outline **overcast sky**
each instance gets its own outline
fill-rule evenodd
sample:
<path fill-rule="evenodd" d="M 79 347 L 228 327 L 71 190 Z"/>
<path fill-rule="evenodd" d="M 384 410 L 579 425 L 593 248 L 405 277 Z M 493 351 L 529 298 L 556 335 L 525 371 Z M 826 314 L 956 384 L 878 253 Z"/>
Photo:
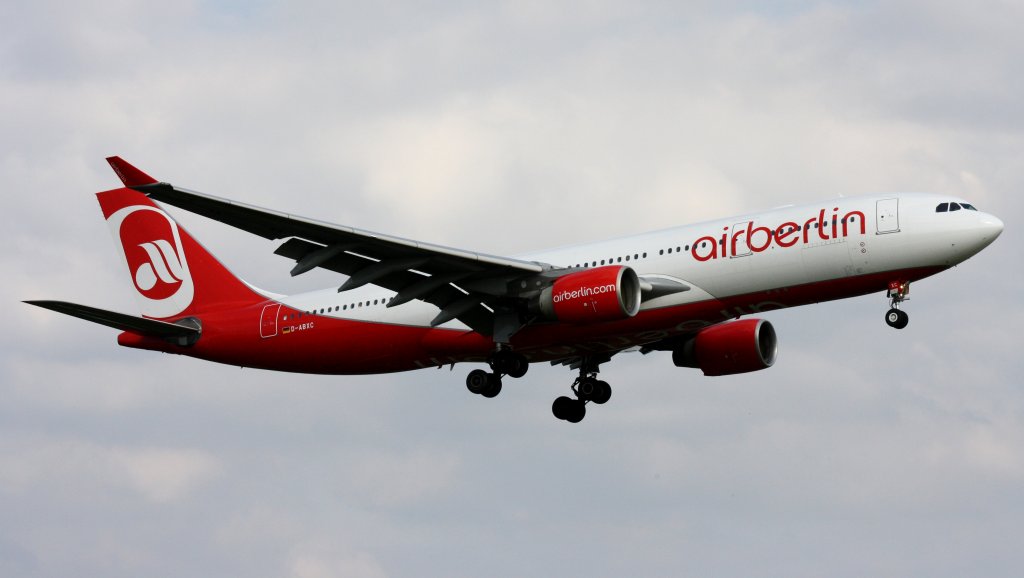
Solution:
<path fill-rule="evenodd" d="M 359 3 L 210 0 L 189 2 L 1 2 L 0 7 L 0 165 L 3 295 L 10 322 L 0 341 L 0 576 L 19 576 L 599 576 L 1019 576 L 1024 563 L 1024 397 L 1020 328 L 1024 326 L 1020 220 L 1024 213 L 1024 7 L 1014 2 L 658 2 Z M 961 195 L 1006 221 L 1006 231 L 991 248 L 951 271 L 913 285 L 909 327 L 899 333 L 884 325 L 884 294 L 769 314 L 782 342 L 776 367 L 744 376 L 712 378 L 672 366 L 668 354 L 622 355 L 602 370 L 616 394 L 575 426 L 553 419 L 549 404 L 572 383 L 567 369 L 537 366 L 491 401 L 465 391 L 466 367 L 371 377 L 302 376 L 241 369 L 117 347 L 115 331 L 20 304 L 21 299 L 58 298 L 135 313 L 129 281 L 92 194 L 120 184 L 103 159 L 113 153 L 181 186 L 339 223 L 497 254 L 511 254 L 845 194 L 915 190 Z M 186 227 L 245 280 L 282 294 L 340 283 L 323 271 L 289 279 L 290 262 L 273 255 L 274 244 L 193 215 L 175 213 Z"/>

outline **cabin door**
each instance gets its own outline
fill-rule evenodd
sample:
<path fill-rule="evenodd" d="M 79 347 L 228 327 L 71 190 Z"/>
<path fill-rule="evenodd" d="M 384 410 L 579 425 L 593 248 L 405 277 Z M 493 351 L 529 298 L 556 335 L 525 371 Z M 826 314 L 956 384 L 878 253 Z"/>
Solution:
<path fill-rule="evenodd" d="M 882 234 L 899 232 L 899 225 L 898 208 L 899 198 L 894 198 L 877 201 L 876 210 L 876 218 L 877 234 Z"/>
<path fill-rule="evenodd" d="M 277 335 L 278 329 L 278 317 L 281 306 L 281 303 L 273 303 L 265 306 L 262 312 L 260 326 L 260 334 L 262 338 L 269 338 Z"/>

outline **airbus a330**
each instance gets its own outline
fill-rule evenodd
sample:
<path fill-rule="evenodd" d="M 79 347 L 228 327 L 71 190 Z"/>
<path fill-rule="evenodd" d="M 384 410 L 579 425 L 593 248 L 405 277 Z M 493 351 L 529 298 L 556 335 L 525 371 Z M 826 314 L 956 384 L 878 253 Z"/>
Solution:
<path fill-rule="evenodd" d="M 992 243 L 1003 231 L 1003 222 L 963 199 L 944 194 L 900 193 L 839 198 L 508 258 L 426 243 L 305 218 L 184 189 L 153 178 L 116 156 L 106 159 L 125 186 L 96 194 L 101 208 L 129 272 L 141 317 L 62 301 L 32 301 L 28 303 L 119 329 L 119 345 L 177 354 L 238 366 L 316 374 L 369 374 L 478 363 L 489 369 L 472 369 L 465 380 L 468 391 L 491 399 L 501 392 L 504 377 L 522 378 L 532 363 L 562 364 L 577 372 L 570 394 L 558 397 L 551 406 L 555 417 L 574 423 L 584 419 L 588 404 L 605 404 L 613 389 L 598 377 L 600 366 L 622 351 L 670 351 L 673 364 L 716 376 L 767 369 L 776 361 L 777 336 L 770 322 L 753 316 L 767 311 L 884 291 L 889 305 L 883 319 L 896 330 L 909 324 L 903 305 L 912 283 L 959 264 Z M 335 288 L 288 296 L 263 291 L 237 278 L 157 205 L 159 201 L 281 243 L 274 253 L 294 262 L 293 277 L 320 267 L 345 277 Z"/>

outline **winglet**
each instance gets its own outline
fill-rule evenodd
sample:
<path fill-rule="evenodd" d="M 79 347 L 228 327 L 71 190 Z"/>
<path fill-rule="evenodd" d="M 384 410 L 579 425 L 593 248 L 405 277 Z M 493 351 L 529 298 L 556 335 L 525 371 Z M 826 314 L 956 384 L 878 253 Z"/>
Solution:
<path fill-rule="evenodd" d="M 118 156 L 111 156 L 106 159 L 114 171 L 126 187 L 134 187 L 152 184 L 157 184 L 157 180 L 140 170 Z"/>

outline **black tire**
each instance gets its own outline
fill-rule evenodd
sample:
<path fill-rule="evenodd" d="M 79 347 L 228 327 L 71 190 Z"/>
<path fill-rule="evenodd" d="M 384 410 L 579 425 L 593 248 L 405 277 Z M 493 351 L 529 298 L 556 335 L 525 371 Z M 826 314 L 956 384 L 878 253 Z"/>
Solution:
<path fill-rule="evenodd" d="M 490 373 L 480 369 L 477 369 L 470 372 L 467 377 L 466 380 L 467 389 L 474 394 L 481 394 L 489 388 L 490 384 Z"/>
<path fill-rule="evenodd" d="M 909 321 L 909 315 L 905 312 L 899 309 L 898 314 L 899 318 L 897 322 L 894 326 L 897 329 L 903 329 L 908 325 Z"/>
<path fill-rule="evenodd" d="M 885 320 L 888 326 L 898 329 L 903 329 L 909 324 L 909 315 L 903 311 L 898 309 L 892 308 L 886 314 Z"/>
<path fill-rule="evenodd" d="M 487 398 L 494 398 L 502 391 L 502 385 L 501 378 L 496 374 L 487 374 L 489 382 L 488 386 L 480 394 Z"/>
<path fill-rule="evenodd" d="M 555 417 L 560 420 L 566 420 L 568 416 L 572 413 L 572 406 L 575 401 L 571 398 L 564 396 L 562 396 L 555 399 L 552 405 L 552 412 Z"/>
<path fill-rule="evenodd" d="M 594 393 L 591 395 L 590 400 L 596 404 L 601 405 L 609 401 L 612 394 L 612 389 L 608 383 L 604 381 L 596 381 Z"/>
<path fill-rule="evenodd" d="M 599 380 L 589 377 L 583 377 L 576 386 L 576 392 L 580 399 L 589 400 L 596 394 L 599 388 L 598 386 Z"/>
<path fill-rule="evenodd" d="M 517 354 L 512 354 L 506 364 L 506 373 L 511 377 L 517 379 L 523 377 L 527 372 L 529 368 L 529 363 L 524 356 Z"/>
<path fill-rule="evenodd" d="M 578 423 L 584 419 L 586 412 L 586 408 L 584 400 L 570 400 L 569 411 L 568 415 L 565 417 L 565 421 L 572 423 Z"/>

